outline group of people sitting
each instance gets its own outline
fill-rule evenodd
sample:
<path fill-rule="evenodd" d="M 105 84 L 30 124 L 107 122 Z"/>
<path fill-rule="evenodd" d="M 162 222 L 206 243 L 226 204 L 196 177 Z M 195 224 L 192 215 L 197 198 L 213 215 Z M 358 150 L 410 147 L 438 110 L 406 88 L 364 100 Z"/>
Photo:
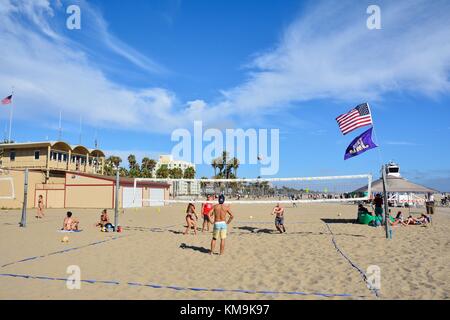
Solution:
<path fill-rule="evenodd" d="M 68 211 L 65 218 L 64 218 L 62 230 L 67 231 L 78 231 L 79 229 L 79 220 L 73 217 L 73 213 L 69 211 Z M 110 221 L 107 211 L 107 209 L 104 209 L 101 214 L 99 222 L 94 225 L 97 227 L 99 227 L 107 229 L 109 228 L 114 229 L 114 226 Z"/>
<path fill-rule="evenodd" d="M 409 215 L 407 219 L 405 219 L 401 211 L 399 211 L 394 219 L 390 222 L 392 226 L 403 225 L 401 226 L 414 225 L 425 225 L 429 223 L 431 223 L 431 217 L 426 215 L 422 213 L 420 217 L 419 218 L 415 218 L 410 215 Z"/>
<path fill-rule="evenodd" d="M 428 215 L 422 213 L 420 217 L 416 218 L 410 215 L 405 219 L 401 211 L 399 211 L 395 217 L 391 216 L 391 210 L 389 210 L 389 219 L 390 225 L 395 226 L 399 225 L 403 226 L 412 225 L 425 225 L 431 222 L 431 217 Z M 368 214 L 377 217 L 368 225 L 377 226 L 381 226 L 381 222 L 383 213 L 382 207 L 376 207 L 374 213 L 369 212 L 369 210 L 362 204 L 358 204 L 358 214 Z"/>

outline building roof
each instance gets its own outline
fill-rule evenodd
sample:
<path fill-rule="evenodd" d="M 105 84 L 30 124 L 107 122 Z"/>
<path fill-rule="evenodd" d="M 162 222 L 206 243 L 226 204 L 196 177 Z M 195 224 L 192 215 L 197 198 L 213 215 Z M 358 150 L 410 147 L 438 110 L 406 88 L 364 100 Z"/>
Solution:
<path fill-rule="evenodd" d="M 386 176 L 386 186 L 387 192 L 395 192 L 416 193 L 437 193 L 438 191 L 409 181 L 405 178 L 393 176 Z M 381 178 L 371 183 L 371 191 L 376 193 L 383 192 L 383 184 Z M 354 191 L 355 192 L 366 192 L 369 190 L 367 185 Z"/>
<path fill-rule="evenodd" d="M 82 154 L 88 153 L 93 156 L 105 157 L 105 153 L 99 149 L 90 149 L 84 146 L 80 145 L 70 145 L 63 141 L 40 141 L 36 142 L 12 143 L 1 143 L 0 148 L 15 149 L 23 149 L 35 147 L 49 147 L 47 146 L 53 147 L 57 146 L 62 147 L 63 151 L 69 151 L 74 152 L 72 151 L 82 152 Z"/>

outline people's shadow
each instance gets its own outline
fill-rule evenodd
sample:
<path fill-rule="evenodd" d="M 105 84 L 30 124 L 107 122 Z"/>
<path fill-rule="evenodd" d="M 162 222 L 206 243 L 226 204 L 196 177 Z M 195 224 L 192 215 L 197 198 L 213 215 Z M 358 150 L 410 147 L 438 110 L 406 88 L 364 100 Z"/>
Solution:
<path fill-rule="evenodd" d="M 321 220 L 326 223 L 331 224 L 335 223 L 338 224 L 356 224 L 357 222 L 357 220 L 355 219 L 334 219 L 322 218 Z"/>
<path fill-rule="evenodd" d="M 252 233 L 265 233 L 269 234 L 274 233 L 274 230 L 268 229 L 267 228 L 261 229 L 254 227 L 247 226 L 243 226 L 241 227 L 237 227 L 236 229 L 248 231 Z"/>
<path fill-rule="evenodd" d="M 175 234 L 183 234 L 183 232 L 174 230 L 168 230 L 168 232 Z"/>
<path fill-rule="evenodd" d="M 210 253 L 210 250 L 206 248 L 202 247 L 195 246 L 189 245 L 184 244 L 186 243 L 182 243 L 180 246 L 180 248 L 185 249 L 190 249 L 196 251 L 198 251 L 202 253 Z"/>

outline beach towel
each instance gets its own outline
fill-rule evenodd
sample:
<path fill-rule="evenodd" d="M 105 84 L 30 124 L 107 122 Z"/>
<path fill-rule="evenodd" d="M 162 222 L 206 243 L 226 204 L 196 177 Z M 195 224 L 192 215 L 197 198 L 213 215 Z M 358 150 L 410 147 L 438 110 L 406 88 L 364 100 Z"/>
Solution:
<path fill-rule="evenodd" d="M 81 232 L 84 230 L 57 230 L 57 232 L 64 233 L 74 233 Z"/>

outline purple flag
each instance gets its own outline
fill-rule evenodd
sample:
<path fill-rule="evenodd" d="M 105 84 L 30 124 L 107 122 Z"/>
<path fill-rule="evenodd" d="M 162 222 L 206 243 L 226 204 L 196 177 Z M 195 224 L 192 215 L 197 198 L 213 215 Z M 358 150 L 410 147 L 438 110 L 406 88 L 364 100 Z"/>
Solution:
<path fill-rule="evenodd" d="M 345 153 L 344 160 L 346 160 L 350 158 L 358 155 L 365 152 L 365 151 L 378 147 L 372 140 L 372 127 L 354 139 L 347 148 Z"/>

